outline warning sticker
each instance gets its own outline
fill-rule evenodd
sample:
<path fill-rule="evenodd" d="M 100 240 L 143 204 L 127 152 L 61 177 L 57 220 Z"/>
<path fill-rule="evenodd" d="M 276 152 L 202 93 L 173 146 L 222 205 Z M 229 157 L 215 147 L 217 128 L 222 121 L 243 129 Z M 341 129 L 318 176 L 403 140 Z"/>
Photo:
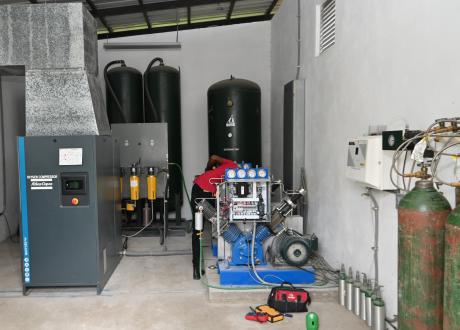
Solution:
<path fill-rule="evenodd" d="M 30 189 L 33 190 L 53 190 L 54 188 L 54 180 L 57 179 L 57 175 L 30 175 L 26 177 L 30 182 Z"/>
<path fill-rule="evenodd" d="M 236 125 L 235 126 L 235 121 L 233 115 L 231 115 L 226 124 L 226 127 L 235 127 Z"/>

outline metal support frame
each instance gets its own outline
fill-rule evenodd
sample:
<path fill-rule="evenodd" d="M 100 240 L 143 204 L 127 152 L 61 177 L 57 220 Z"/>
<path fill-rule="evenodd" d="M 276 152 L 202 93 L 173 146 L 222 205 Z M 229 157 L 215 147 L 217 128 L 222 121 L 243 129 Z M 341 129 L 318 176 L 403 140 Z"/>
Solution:
<path fill-rule="evenodd" d="M 273 10 L 279 1 L 280 0 L 273 0 L 271 4 L 267 10 L 266 9 L 265 15 L 270 15 Z"/>
<path fill-rule="evenodd" d="M 88 5 L 90 6 L 91 10 L 91 14 L 97 19 L 99 19 L 104 26 L 108 31 L 109 33 L 113 33 L 114 32 L 113 30 L 108 24 L 105 18 L 105 15 L 101 14 L 99 10 L 97 9 L 92 0 L 85 0 Z"/>
<path fill-rule="evenodd" d="M 98 10 L 98 15 L 107 16 L 123 15 L 126 14 L 142 13 L 144 10 L 148 12 L 161 10 L 181 8 L 181 7 L 196 6 L 205 5 L 216 4 L 216 0 L 196 0 L 192 1 L 188 0 L 176 0 L 172 1 L 166 1 L 150 3 L 145 3 L 143 6 L 139 5 L 135 5 L 102 9 Z M 221 3 L 225 2 L 229 2 L 232 0 L 220 0 Z"/>
<path fill-rule="evenodd" d="M 203 22 L 192 23 L 192 11 L 193 7 L 199 6 L 216 4 L 216 0 L 173 0 L 149 3 L 145 3 L 144 0 L 137 0 L 137 4 L 133 5 L 109 8 L 101 9 L 97 8 L 94 0 L 84 0 L 90 9 L 90 13 L 99 20 L 108 32 L 98 34 L 98 39 L 105 39 L 146 34 L 161 33 L 181 30 L 185 30 L 218 26 L 255 22 L 270 20 L 273 16 L 271 13 L 280 0 L 273 0 L 263 15 L 236 18 L 232 19 L 235 6 L 236 0 L 220 0 L 219 3 L 229 3 L 229 9 L 226 15 L 225 19 Z M 150 12 L 172 9 L 178 8 L 187 8 L 187 24 L 181 24 L 154 28 L 148 14 Z M 125 31 L 114 32 L 113 27 L 108 24 L 106 17 L 124 15 L 129 14 L 142 14 L 148 28 Z M 38 0 L 28 0 L 32 4 L 38 4 Z"/>
<path fill-rule="evenodd" d="M 226 19 L 229 20 L 230 20 L 233 13 L 234 8 L 236 0 L 232 0 L 230 4 L 229 11 L 228 11 Z"/>
<path fill-rule="evenodd" d="M 147 13 L 147 9 L 146 11 L 145 9 L 143 0 L 138 0 L 138 2 L 142 9 L 142 13 L 146 22 L 148 29 L 151 30 L 152 28 L 152 26 Z"/>

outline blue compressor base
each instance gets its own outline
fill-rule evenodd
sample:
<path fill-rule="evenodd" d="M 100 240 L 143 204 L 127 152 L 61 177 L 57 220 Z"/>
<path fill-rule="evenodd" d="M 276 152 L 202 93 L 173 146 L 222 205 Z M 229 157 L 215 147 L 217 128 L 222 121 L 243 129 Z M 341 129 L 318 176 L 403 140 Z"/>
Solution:
<path fill-rule="evenodd" d="M 256 266 L 257 274 L 265 281 L 272 283 L 277 283 L 288 282 L 292 284 L 310 284 L 315 282 L 315 272 L 313 268 L 307 267 L 303 270 L 290 267 L 275 267 L 268 265 L 263 266 Z M 262 285 L 257 279 L 253 271 L 248 268 L 248 266 L 227 266 L 229 265 L 223 262 L 218 262 L 218 270 L 220 277 L 220 285 L 227 286 L 247 286 Z"/>

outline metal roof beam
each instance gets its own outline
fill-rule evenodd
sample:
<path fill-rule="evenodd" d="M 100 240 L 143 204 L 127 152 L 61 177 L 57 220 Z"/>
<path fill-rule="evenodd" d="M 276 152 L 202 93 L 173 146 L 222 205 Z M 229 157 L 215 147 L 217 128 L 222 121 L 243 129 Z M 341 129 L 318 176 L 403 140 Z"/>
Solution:
<path fill-rule="evenodd" d="M 163 27 L 152 28 L 151 30 L 147 29 L 132 30 L 126 31 L 122 31 L 110 33 L 99 34 L 98 37 L 100 39 L 104 39 L 122 37 L 138 35 L 156 33 L 161 33 L 175 31 L 179 28 L 179 30 L 188 30 L 193 29 L 236 24 L 256 22 L 270 20 L 274 15 L 259 15 L 259 16 L 236 18 L 228 20 L 222 20 L 184 24 L 178 26 L 174 25 Z"/>
<path fill-rule="evenodd" d="M 229 10 L 227 14 L 227 20 L 230 20 L 233 12 L 236 0 L 232 0 L 230 4 Z"/>
<path fill-rule="evenodd" d="M 273 10 L 277 4 L 279 0 L 273 0 L 269 7 L 268 8 L 265 13 L 265 15 L 270 15 Z"/>
<path fill-rule="evenodd" d="M 101 12 L 97 9 L 92 0 L 85 0 L 88 5 L 90 6 L 92 15 L 96 18 L 99 19 L 104 26 L 108 31 L 109 33 L 113 33 L 113 30 L 108 24 L 104 17 L 105 16 L 99 13 Z"/>
<path fill-rule="evenodd" d="M 134 5 L 121 7 L 117 7 L 97 10 L 98 16 L 112 16 L 137 13 L 142 13 L 143 10 L 148 11 L 146 12 L 159 10 L 174 9 L 184 7 L 215 4 L 218 3 L 214 0 L 171 0 L 169 1 L 165 1 L 153 3 L 147 3 L 142 6 L 138 5 Z M 229 2 L 233 0 L 220 0 L 217 2 Z"/>
<path fill-rule="evenodd" d="M 152 29 L 152 26 L 150 21 L 146 10 L 145 11 L 143 0 L 138 0 L 138 2 L 142 9 L 142 13 L 146 22 L 146 23 L 148 27 L 148 29 Z"/>

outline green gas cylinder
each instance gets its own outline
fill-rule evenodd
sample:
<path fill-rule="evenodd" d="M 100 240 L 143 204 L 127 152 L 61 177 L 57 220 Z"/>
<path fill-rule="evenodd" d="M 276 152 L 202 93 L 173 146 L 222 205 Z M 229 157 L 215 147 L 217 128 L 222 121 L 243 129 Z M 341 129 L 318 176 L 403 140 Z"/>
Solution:
<path fill-rule="evenodd" d="M 460 329 L 460 205 L 449 215 L 446 226 L 445 239 L 444 290 L 444 307 L 443 314 L 444 329 Z"/>
<path fill-rule="evenodd" d="M 443 329 L 443 298 L 444 276 L 444 241 L 446 221 L 451 209 L 450 205 L 446 198 L 435 189 L 431 181 L 421 180 L 416 183 L 414 188 L 400 201 L 398 210 L 399 220 L 399 271 L 398 280 L 399 284 L 398 303 L 398 329 L 403 330 L 423 329 L 438 330 Z"/>
<path fill-rule="evenodd" d="M 306 316 L 306 329 L 309 330 L 318 330 L 319 328 L 319 319 L 318 315 L 314 312 L 308 312 Z"/>

